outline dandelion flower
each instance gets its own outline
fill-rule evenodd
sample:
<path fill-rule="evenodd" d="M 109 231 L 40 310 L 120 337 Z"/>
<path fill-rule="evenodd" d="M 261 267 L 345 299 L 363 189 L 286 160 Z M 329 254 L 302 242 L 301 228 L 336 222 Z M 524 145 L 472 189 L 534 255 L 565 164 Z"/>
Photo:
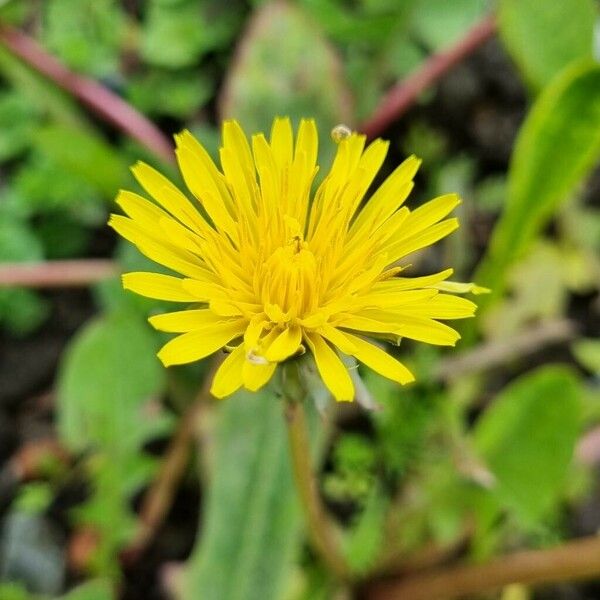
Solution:
<path fill-rule="evenodd" d="M 312 195 L 316 172 L 318 137 L 314 120 L 301 120 L 295 139 L 289 118 L 276 118 L 269 139 L 260 133 L 248 140 L 237 121 L 224 122 L 219 170 L 203 147 L 187 130 L 176 136 L 178 166 L 194 201 L 149 165 L 138 162 L 131 171 L 152 201 L 129 191 L 121 191 L 116 200 L 127 216 L 111 215 L 110 225 L 149 258 L 177 274 L 134 272 L 123 275 L 123 287 L 146 297 L 185 304 L 181 310 L 151 317 L 149 321 L 157 330 L 179 334 L 162 348 L 158 355 L 165 366 L 195 362 L 225 347 L 229 352 L 212 381 L 212 394 L 224 397 L 243 387 L 254 391 L 267 384 L 279 364 L 306 351 L 311 353 L 322 380 L 337 400 L 353 400 L 354 386 L 342 356 L 350 356 L 384 376 L 402 384 L 415 380 L 411 372 L 370 338 L 396 342 L 405 337 L 434 345 L 454 345 L 460 334 L 440 321 L 474 316 L 475 304 L 450 292 L 479 291 L 470 285 L 447 282 L 452 269 L 421 277 L 406 277 L 401 261 L 408 255 L 442 239 L 458 227 L 457 218 L 446 218 L 459 203 L 457 194 L 443 195 L 411 211 L 402 204 L 410 193 L 420 161 L 412 155 L 393 171 L 367 202 L 362 202 L 386 156 L 389 143 L 379 139 L 365 147 L 365 136 L 355 133 L 340 138 L 332 168 Z"/>

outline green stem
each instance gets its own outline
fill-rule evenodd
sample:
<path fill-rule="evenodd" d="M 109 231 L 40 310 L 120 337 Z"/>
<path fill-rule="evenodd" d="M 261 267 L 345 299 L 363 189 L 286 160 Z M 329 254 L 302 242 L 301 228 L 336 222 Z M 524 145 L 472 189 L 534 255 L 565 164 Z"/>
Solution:
<path fill-rule="evenodd" d="M 304 407 L 302 402 L 293 400 L 287 401 L 286 412 L 286 418 L 290 451 L 295 481 L 307 522 L 311 544 L 329 570 L 340 580 L 347 580 L 349 576 L 348 569 L 340 550 L 334 527 L 328 517 L 320 498 L 316 478 L 312 470 L 310 449 L 308 432 Z"/>

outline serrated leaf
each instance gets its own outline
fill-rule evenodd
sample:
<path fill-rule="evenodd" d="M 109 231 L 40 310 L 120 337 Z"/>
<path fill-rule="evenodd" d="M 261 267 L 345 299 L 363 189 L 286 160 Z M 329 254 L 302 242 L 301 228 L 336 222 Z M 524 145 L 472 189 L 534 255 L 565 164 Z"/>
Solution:
<path fill-rule="evenodd" d="M 587 60 L 564 71 L 541 94 L 532 108 L 518 136 L 509 171 L 508 195 L 504 211 L 494 230 L 488 252 L 475 278 L 478 283 L 492 288 L 493 294 L 480 300 L 479 304 L 489 303 L 491 296 L 498 296 L 502 290 L 506 268 L 523 253 L 557 208 L 590 171 L 600 157 L 600 65 Z"/>
<path fill-rule="evenodd" d="M 499 7 L 498 21 L 501 36 L 506 46 L 528 83 L 536 90 L 550 83 L 554 76 L 574 60 L 592 57 L 594 23 L 597 15 L 593 0 L 563 0 L 559 2 L 548 3 L 537 0 L 501 0 Z"/>
<path fill-rule="evenodd" d="M 338 123 L 351 120 L 348 91 L 341 77 L 340 65 L 334 52 L 320 32 L 315 23 L 309 21 L 299 8 L 283 2 L 266 3 L 258 9 L 246 29 L 238 50 L 238 58 L 229 72 L 219 104 L 221 118 L 237 118 L 248 132 L 269 131 L 274 115 L 288 115 L 296 124 L 301 117 L 315 117 L 321 132 L 327 132 Z"/>
<path fill-rule="evenodd" d="M 492 489 L 501 504 L 512 511 L 522 522 L 531 524 L 540 520 L 553 505 L 560 493 L 566 477 L 580 429 L 581 413 L 581 387 L 577 378 L 569 369 L 559 366 L 545 366 L 525 375 L 509 385 L 498 395 L 476 424 L 474 431 L 474 443 L 476 449 L 496 479 L 496 484 Z"/>
<path fill-rule="evenodd" d="M 282 404 L 279 399 L 267 391 L 254 394 L 241 392 L 228 399 L 221 405 L 216 430 L 214 471 L 206 506 L 206 513 L 197 545 L 188 563 L 182 594 L 183 600 L 194 600 L 200 596 L 205 600 L 278 600 L 289 576 L 294 556 L 298 548 L 300 529 L 302 518 L 292 478 Z"/>

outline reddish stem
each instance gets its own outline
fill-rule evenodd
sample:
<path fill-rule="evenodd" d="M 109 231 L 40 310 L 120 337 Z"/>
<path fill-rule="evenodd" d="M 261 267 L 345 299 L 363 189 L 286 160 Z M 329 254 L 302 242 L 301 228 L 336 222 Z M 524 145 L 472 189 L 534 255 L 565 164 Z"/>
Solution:
<path fill-rule="evenodd" d="M 557 582 L 596 578 L 600 573 L 600 537 L 592 536 L 567 543 L 552 549 L 522 551 L 496 559 L 486 564 L 458 566 L 437 569 L 397 580 L 372 584 L 365 595 L 368 600 L 450 600 L 477 595 L 514 583 L 521 583 L 527 585 L 544 585 Z"/>
<path fill-rule="evenodd" d="M 35 288 L 78 287 L 82 287 L 106 279 L 115 275 L 119 272 L 118 266 L 112 260 L 90 259 L 55 261 L 36 263 L 7 263 L 0 265 L 0 288 L 13 286 Z"/>
<path fill-rule="evenodd" d="M 410 109 L 423 91 L 436 82 L 455 66 L 472 53 L 494 35 L 496 31 L 496 22 L 494 17 L 490 16 L 478 23 L 461 39 L 453 46 L 447 50 L 433 55 L 421 66 L 404 80 L 393 86 L 380 102 L 373 113 L 358 129 L 371 138 L 375 137 L 380 134 L 390 125 Z"/>
<path fill-rule="evenodd" d="M 50 55 L 32 38 L 20 31 L 7 25 L 0 25 L 0 42 L 11 52 L 37 71 L 50 79 L 58 86 L 68 92 L 106 121 L 112 124 L 142 144 L 164 161 L 170 162 L 174 161 L 172 145 L 166 136 L 152 123 L 125 101 L 102 85 L 92 79 L 74 73 L 68 69 L 54 57 Z"/>

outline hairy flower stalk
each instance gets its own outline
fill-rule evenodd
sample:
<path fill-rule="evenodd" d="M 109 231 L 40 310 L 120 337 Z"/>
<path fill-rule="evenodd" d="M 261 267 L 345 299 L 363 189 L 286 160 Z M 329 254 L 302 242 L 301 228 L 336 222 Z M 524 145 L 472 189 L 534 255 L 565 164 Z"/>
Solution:
<path fill-rule="evenodd" d="M 366 136 L 354 133 L 341 138 L 330 171 L 312 195 L 317 166 L 318 137 L 314 120 L 301 120 L 295 140 L 289 118 L 279 118 L 274 121 L 269 141 L 263 134 L 253 135 L 250 143 L 236 121 L 225 121 L 219 170 L 200 143 L 187 130 L 176 136 L 178 164 L 192 200 L 150 166 L 139 162 L 131 170 L 152 201 L 128 191 L 120 191 L 117 202 L 128 216 L 111 215 L 110 225 L 148 257 L 178 275 L 136 272 L 123 275 L 124 288 L 149 297 L 194 306 L 148 319 L 157 330 L 180 334 L 162 348 L 158 356 L 166 366 L 197 361 L 225 347 L 229 352 L 212 383 L 212 394 L 222 398 L 242 387 L 255 391 L 267 383 L 280 363 L 309 350 L 325 384 L 337 400 L 353 400 L 355 387 L 340 354 L 351 356 L 401 385 L 415 379 L 406 367 L 367 338 L 374 337 L 396 343 L 404 337 L 436 345 L 454 345 L 459 338 L 457 331 L 439 321 L 473 316 L 476 304 L 448 292 L 480 291 L 472 285 L 447 282 L 452 269 L 421 277 L 407 277 L 400 261 L 408 255 L 440 240 L 458 227 L 457 219 L 447 217 L 460 201 L 456 194 L 443 195 L 411 211 L 404 205 L 420 162 L 414 155 L 397 167 L 364 205 L 364 197 L 386 157 L 388 143 L 378 139 L 365 148 Z"/>

